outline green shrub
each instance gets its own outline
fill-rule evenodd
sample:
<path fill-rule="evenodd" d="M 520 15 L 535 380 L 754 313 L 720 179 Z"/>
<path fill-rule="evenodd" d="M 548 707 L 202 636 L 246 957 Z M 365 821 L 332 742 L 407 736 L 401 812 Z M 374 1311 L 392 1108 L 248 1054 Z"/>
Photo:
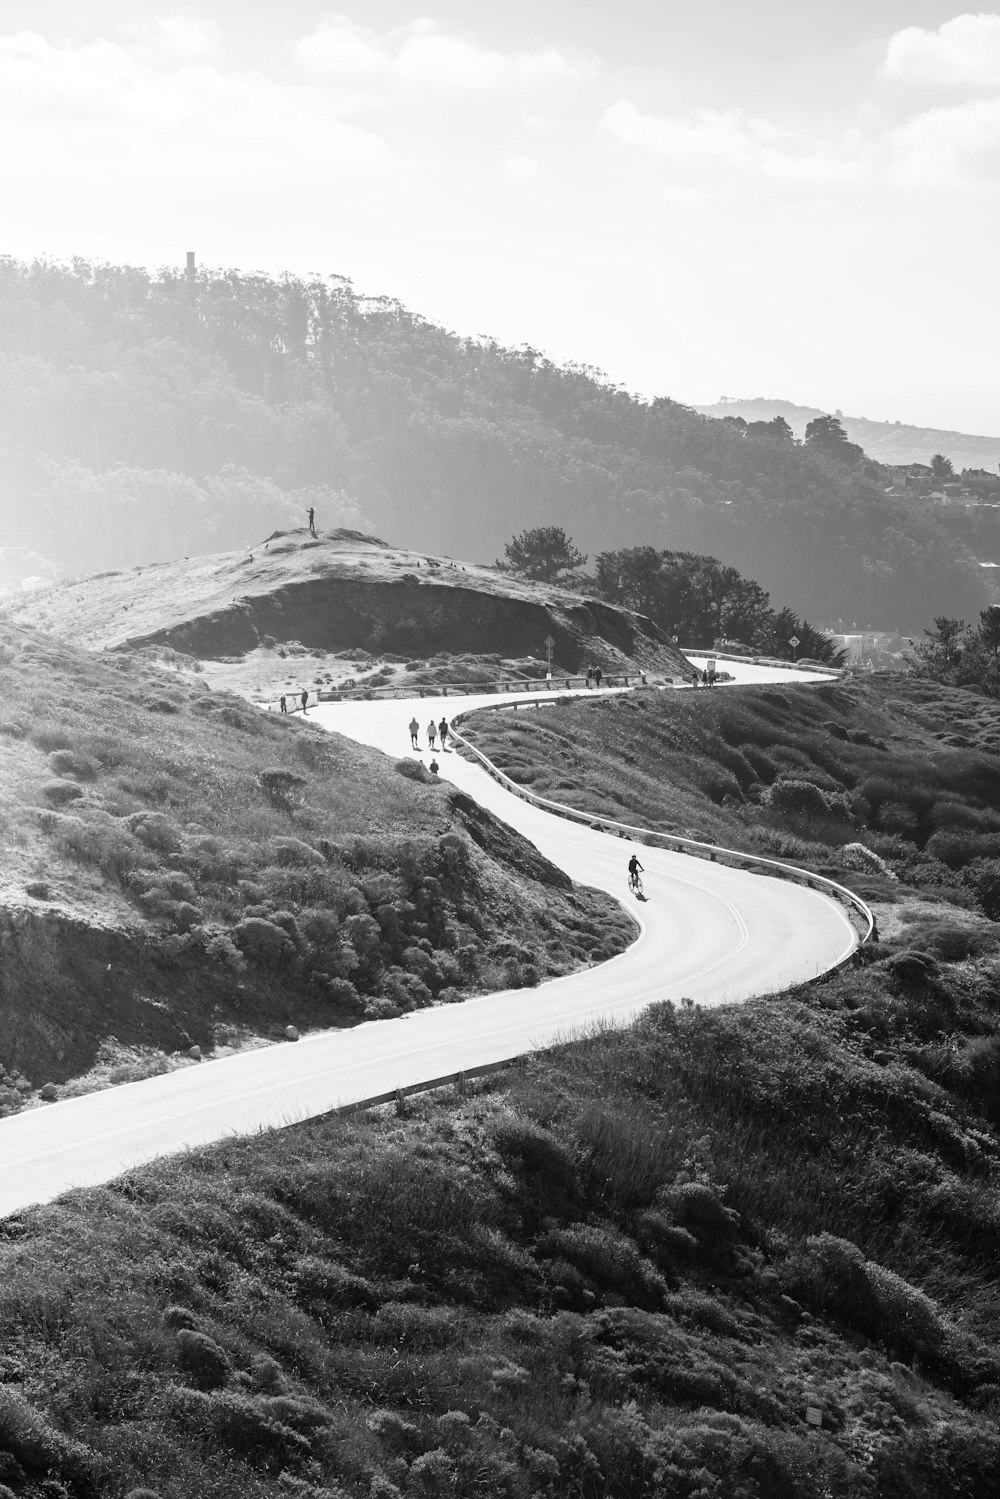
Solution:
<path fill-rule="evenodd" d="M 984 915 L 995 921 L 1000 921 L 1000 858 L 977 858 L 962 872 L 962 880 L 971 891 Z"/>
<path fill-rule="evenodd" d="M 305 866 L 318 866 L 325 867 L 326 862 L 322 854 L 315 848 L 299 839 L 292 837 L 272 838 L 267 846 L 267 857 L 277 866 L 291 868 Z"/>
<path fill-rule="evenodd" d="M 1000 834 L 958 830 L 934 832 L 925 845 L 925 852 L 952 869 L 960 869 L 976 860 L 995 860 L 1000 858 Z"/>
<path fill-rule="evenodd" d="M 739 1214 L 724 1205 L 714 1187 L 704 1182 L 676 1183 L 660 1193 L 657 1200 L 679 1226 L 687 1230 L 695 1237 L 702 1249 L 711 1252 L 727 1251 L 737 1238 L 740 1221 Z"/>
<path fill-rule="evenodd" d="M 916 924 L 908 929 L 908 935 L 918 941 L 921 947 L 940 959 L 950 962 L 960 961 L 981 956 L 996 950 L 999 939 L 989 931 L 942 921 Z"/>
<path fill-rule="evenodd" d="M 36 1410 L 20 1392 L 8 1385 L 0 1385 L 0 1448 L 10 1453 L 29 1473 L 58 1474 L 83 1478 L 91 1464 L 91 1455 L 83 1444 L 75 1441 L 53 1427 L 45 1416 Z"/>
<path fill-rule="evenodd" d="M 239 922 L 233 930 L 233 940 L 246 959 L 263 967 L 280 967 L 295 956 L 295 947 L 287 933 L 271 921 L 260 917 L 250 916 Z"/>
<path fill-rule="evenodd" d="M 438 778 L 425 767 L 421 761 L 401 759 L 396 761 L 394 767 L 398 773 L 411 780 L 424 784 L 436 784 Z"/>
<path fill-rule="evenodd" d="M 302 805 L 308 783 L 304 777 L 283 768 L 271 768 L 261 772 L 258 779 L 267 798 L 277 807 L 286 812 Z"/>
<path fill-rule="evenodd" d="M 129 815 L 123 821 L 135 838 L 147 848 L 160 853 L 174 853 L 181 845 L 181 834 L 175 823 L 165 813 L 144 811 Z"/>
<path fill-rule="evenodd" d="M 455 1342 L 459 1329 L 455 1314 L 448 1306 L 425 1307 L 408 1303 L 386 1302 L 379 1309 L 374 1320 L 372 1331 L 375 1339 L 393 1346 L 417 1349 L 428 1349 L 448 1346 Z"/>
<path fill-rule="evenodd" d="M 75 781 L 59 780 L 54 780 L 44 784 L 41 788 L 41 795 L 54 806 L 62 806 L 83 796 L 83 790 Z"/>
<path fill-rule="evenodd" d="M 50 754 L 49 760 L 53 770 L 59 777 L 72 776 L 79 780 L 91 781 L 97 777 L 98 768 L 94 761 L 88 757 L 71 750 L 56 750 Z"/>
<path fill-rule="evenodd" d="M 251 1464 L 269 1469 L 278 1469 L 310 1455 L 311 1447 L 309 1439 L 298 1432 L 271 1409 L 272 1398 L 234 1390 L 215 1390 L 210 1392 L 174 1387 L 167 1396 L 174 1416 L 209 1442 L 218 1444 Z"/>
<path fill-rule="evenodd" d="M 654 1268 L 641 1254 L 634 1240 L 612 1227 L 578 1223 L 548 1233 L 539 1245 L 540 1253 L 566 1260 L 603 1290 L 611 1290 L 623 1292 L 643 1302 L 650 1300 L 656 1303 L 666 1291 L 666 1285 Z"/>
<path fill-rule="evenodd" d="M 355 1307 L 373 1311 L 379 1306 L 379 1297 L 369 1281 L 350 1272 L 335 1262 L 311 1254 L 296 1261 L 293 1272 L 297 1299 L 305 1303 L 317 1303 L 336 1308 Z"/>
<path fill-rule="evenodd" d="M 789 816 L 823 816 L 827 809 L 822 793 L 818 787 L 808 781 L 780 778 L 770 787 L 769 802 L 774 810 Z"/>
<path fill-rule="evenodd" d="M 209 1336 L 195 1329 L 180 1327 L 177 1333 L 177 1356 L 179 1365 L 198 1388 L 209 1390 L 224 1386 L 230 1375 L 230 1362 L 223 1349 Z"/>

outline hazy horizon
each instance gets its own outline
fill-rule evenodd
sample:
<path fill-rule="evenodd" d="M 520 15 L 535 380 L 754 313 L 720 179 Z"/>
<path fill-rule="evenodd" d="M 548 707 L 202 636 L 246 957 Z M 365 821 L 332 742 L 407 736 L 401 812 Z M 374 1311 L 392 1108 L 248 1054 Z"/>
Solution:
<path fill-rule="evenodd" d="M 927 0 L 849 0 L 829 12 L 775 0 L 748 9 L 732 0 L 707 0 L 699 7 L 626 0 L 617 5 L 515 0 L 502 8 L 445 0 L 428 11 L 393 0 L 330 9 L 304 0 L 251 10 L 218 0 L 182 7 L 97 0 L 84 10 L 63 0 L 7 0 L 0 37 L 4 202 L 0 217 L 0 252 L 179 266 L 190 248 L 204 265 L 349 276 L 361 294 L 392 296 L 461 334 L 485 334 L 598 368 L 630 390 L 701 405 L 754 394 L 884 420 L 990 435 L 1000 430 L 993 369 L 1000 316 L 994 267 L 1000 166 L 1000 12 L 967 13 Z"/>

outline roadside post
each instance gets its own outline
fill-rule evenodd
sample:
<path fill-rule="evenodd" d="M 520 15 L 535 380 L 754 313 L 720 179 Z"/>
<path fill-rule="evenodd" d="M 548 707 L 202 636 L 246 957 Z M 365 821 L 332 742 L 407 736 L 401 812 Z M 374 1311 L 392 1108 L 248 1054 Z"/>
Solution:
<path fill-rule="evenodd" d="M 552 682 L 552 671 L 553 651 L 555 643 L 554 639 L 550 634 L 545 637 L 544 644 L 546 648 L 547 657 L 546 672 L 546 686 L 550 689 Z"/>

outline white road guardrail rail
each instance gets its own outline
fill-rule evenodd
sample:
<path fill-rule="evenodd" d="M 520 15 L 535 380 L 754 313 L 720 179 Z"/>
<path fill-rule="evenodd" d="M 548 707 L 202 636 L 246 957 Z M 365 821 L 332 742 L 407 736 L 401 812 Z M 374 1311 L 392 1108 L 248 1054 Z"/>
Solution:
<path fill-rule="evenodd" d="M 516 782 L 492 762 L 455 727 L 456 720 L 463 720 L 473 713 L 521 709 L 517 703 L 483 705 L 458 714 L 451 721 L 450 734 L 509 792 L 555 815 L 585 824 L 597 830 L 659 846 L 709 861 L 789 880 L 826 894 L 847 907 L 860 932 L 859 948 L 877 936 L 875 918 L 868 904 L 850 889 L 828 878 L 780 861 L 672 834 L 628 824 L 586 812 L 541 796 Z M 851 963 L 854 957 L 853 952 L 826 973 L 832 972 Z M 557 698 L 548 700 L 550 704 L 571 701 Z"/>

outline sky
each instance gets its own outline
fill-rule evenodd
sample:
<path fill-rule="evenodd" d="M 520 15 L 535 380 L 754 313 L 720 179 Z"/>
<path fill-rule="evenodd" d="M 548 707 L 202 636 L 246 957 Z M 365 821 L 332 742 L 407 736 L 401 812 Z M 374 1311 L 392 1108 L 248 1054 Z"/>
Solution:
<path fill-rule="evenodd" d="M 191 7 L 126 0 L 5 0 L 0 9 L 0 254 L 179 266 L 190 249 L 204 265 L 348 276 L 363 295 L 389 295 L 463 335 L 484 335 L 598 369 L 628 390 L 702 404 L 726 395 L 782 398 L 854 415 L 1000 435 L 1000 14 L 919 0 L 754 0 L 422 0 L 335 0 L 335 8 L 299 0 L 195 0 Z"/>

